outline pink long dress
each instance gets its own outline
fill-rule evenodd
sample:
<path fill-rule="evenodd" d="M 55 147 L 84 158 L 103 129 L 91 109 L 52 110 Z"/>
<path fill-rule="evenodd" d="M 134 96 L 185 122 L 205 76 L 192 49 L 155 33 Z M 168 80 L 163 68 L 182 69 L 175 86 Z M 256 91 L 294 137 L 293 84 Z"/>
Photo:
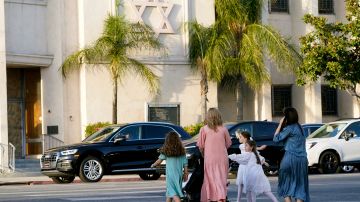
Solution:
<path fill-rule="evenodd" d="M 212 130 L 206 125 L 200 129 L 200 136 L 198 140 L 197 145 L 199 148 L 204 150 L 204 179 L 201 191 L 201 202 L 218 201 L 226 198 L 227 194 L 227 190 L 228 164 L 228 155 L 227 150 L 232 144 L 230 136 L 227 129 L 222 126 L 218 126 L 216 131 Z"/>

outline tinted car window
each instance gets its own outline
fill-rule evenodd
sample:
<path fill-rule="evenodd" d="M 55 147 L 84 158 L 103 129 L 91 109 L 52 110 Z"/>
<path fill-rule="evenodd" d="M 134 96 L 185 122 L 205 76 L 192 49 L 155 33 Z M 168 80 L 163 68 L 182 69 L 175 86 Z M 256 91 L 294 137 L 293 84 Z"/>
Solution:
<path fill-rule="evenodd" d="M 253 135 L 252 133 L 253 138 L 255 141 L 260 140 L 269 140 L 273 139 L 274 134 L 278 125 L 274 123 L 260 122 L 258 122 L 253 124 Z"/>
<path fill-rule="evenodd" d="M 127 140 L 139 140 L 140 138 L 140 128 L 141 130 L 140 126 L 136 126 L 138 125 L 134 126 L 130 126 L 126 127 L 121 130 L 120 129 L 120 134 L 119 134 L 120 136 L 127 135 L 128 135 Z"/>
<path fill-rule="evenodd" d="M 113 132 L 114 132 L 120 128 L 120 126 L 109 126 L 101 129 L 91 135 L 82 141 L 85 142 L 100 142 L 105 140 L 113 134 Z"/>
<path fill-rule="evenodd" d="M 335 137 L 338 133 L 340 131 L 348 124 L 345 123 L 334 123 L 330 124 L 326 124 L 324 125 L 316 131 L 309 136 L 309 138 L 324 138 Z"/>
<path fill-rule="evenodd" d="M 246 131 L 250 133 L 251 135 L 252 131 L 252 126 L 251 128 L 252 124 L 250 123 L 241 123 L 231 129 L 230 134 L 230 135 L 234 137 L 236 136 L 235 133 L 238 130 L 242 131 Z"/>
<path fill-rule="evenodd" d="M 161 138 L 165 138 L 166 134 L 170 132 L 171 131 L 175 131 L 172 128 L 164 126 L 154 126 L 147 125 L 143 126 L 143 135 L 142 139 L 148 139 Z"/>
<path fill-rule="evenodd" d="M 353 133 L 358 137 L 360 136 L 360 122 L 355 122 L 357 123 L 352 123 L 346 130 L 346 131 L 348 134 Z"/>

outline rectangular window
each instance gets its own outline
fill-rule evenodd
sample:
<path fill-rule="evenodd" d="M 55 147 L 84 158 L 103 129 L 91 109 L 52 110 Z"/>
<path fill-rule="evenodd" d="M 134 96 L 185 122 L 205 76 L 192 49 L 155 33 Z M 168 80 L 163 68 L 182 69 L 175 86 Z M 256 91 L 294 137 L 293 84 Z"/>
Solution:
<path fill-rule="evenodd" d="M 333 0 L 318 0 L 318 10 L 319 14 L 334 14 L 334 5 Z"/>
<path fill-rule="evenodd" d="M 322 85 L 321 90 L 322 108 L 322 114 L 325 115 L 337 115 L 337 90 L 334 88 L 332 88 L 327 85 Z"/>
<path fill-rule="evenodd" d="M 288 0 L 269 0 L 269 10 L 270 14 L 272 12 L 282 12 L 289 13 L 289 5 Z"/>
<path fill-rule="evenodd" d="M 180 104 L 149 104 L 148 107 L 148 121 L 163 122 L 167 122 L 172 123 L 176 125 L 180 125 Z"/>
<path fill-rule="evenodd" d="M 282 112 L 285 107 L 289 107 L 292 106 L 292 102 L 291 98 L 292 92 L 291 90 L 292 86 L 290 85 L 276 85 L 272 86 L 272 115 L 275 116 L 282 116 L 283 114 Z"/>

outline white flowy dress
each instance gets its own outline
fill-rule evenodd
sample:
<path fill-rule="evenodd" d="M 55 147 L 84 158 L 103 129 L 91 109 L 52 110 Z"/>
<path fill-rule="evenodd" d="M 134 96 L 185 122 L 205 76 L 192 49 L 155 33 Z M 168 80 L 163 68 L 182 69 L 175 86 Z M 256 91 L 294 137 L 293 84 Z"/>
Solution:
<path fill-rule="evenodd" d="M 243 185 L 243 175 L 246 165 L 244 164 L 239 164 L 238 169 L 236 181 L 236 185 L 241 186 L 239 185 Z M 246 152 L 245 149 L 245 144 L 241 143 L 243 144 L 240 144 L 239 148 L 241 152 L 241 154 L 245 153 Z"/>
<path fill-rule="evenodd" d="M 264 172 L 261 164 L 257 164 L 257 160 L 255 154 L 252 152 L 244 152 L 240 154 L 233 154 L 229 155 L 230 159 L 239 163 L 239 165 L 244 165 L 244 167 L 242 171 L 243 193 L 246 193 L 250 191 L 255 193 L 256 195 L 261 194 L 267 192 L 271 192 L 271 189 L 269 181 Z M 265 161 L 263 157 L 259 155 L 261 163 Z"/>

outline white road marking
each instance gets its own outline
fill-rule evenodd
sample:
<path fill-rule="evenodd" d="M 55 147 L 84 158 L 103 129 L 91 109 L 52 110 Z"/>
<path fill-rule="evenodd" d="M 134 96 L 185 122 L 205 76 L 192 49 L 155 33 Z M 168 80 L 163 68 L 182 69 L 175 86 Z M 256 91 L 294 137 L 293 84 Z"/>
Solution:
<path fill-rule="evenodd" d="M 72 190 L 72 193 L 57 193 L 51 194 L 49 195 L 48 193 L 36 194 L 28 194 L 23 196 L 34 197 L 41 197 L 46 196 L 48 198 L 55 196 L 64 196 L 75 195 L 79 195 L 79 193 L 74 193 Z M 140 194 L 151 193 L 155 193 L 164 192 L 164 190 L 155 190 L 151 191 L 134 191 L 120 192 L 115 193 L 117 194 Z M 110 195 L 110 194 L 114 195 L 114 193 L 112 192 L 111 192 L 100 193 L 102 194 L 105 195 Z M 89 192 L 85 192 L 86 196 L 89 196 Z M 95 194 L 99 194 L 97 193 L 92 193 Z"/>
<path fill-rule="evenodd" d="M 48 194 L 64 193 L 73 192 L 73 190 L 40 190 L 36 191 L 27 191 L 13 192 L 10 194 L 8 192 L 4 193 L 0 193 L 0 195 L 21 195 L 33 194 L 37 194 L 40 192 Z M 95 188 L 96 191 L 120 191 L 121 193 L 125 193 L 127 192 L 122 192 L 122 190 L 132 190 L 135 188 L 131 187 L 125 187 L 127 188 L 121 187 L 117 187 L 115 188 L 107 188 L 103 189 Z M 86 189 L 82 190 L 76 190 L 77 194 L 81 193 L 79 192 L 84 192 L 88 194 L 88 193 L 92 191 L 91 189 Z M 152 187 L 139 187 L 137 188 L 142 190 L 145 189 L 154 189 L 153 185 Z M 160 190 L 164 190 L 167 188 L 163 186 L 159 187 L 155 187 Z"/>
<path fill-rule="evenodd" d="M 165 196 L 124 196 L 122 197 L 99 197 L 93 198 L 95 197 L 81 198 L 66 198 L 63 200 L 78 201 L 100 201 L 113 200 L 130 199 L 136 199 L 153 198 L 165 198 Z"/>

